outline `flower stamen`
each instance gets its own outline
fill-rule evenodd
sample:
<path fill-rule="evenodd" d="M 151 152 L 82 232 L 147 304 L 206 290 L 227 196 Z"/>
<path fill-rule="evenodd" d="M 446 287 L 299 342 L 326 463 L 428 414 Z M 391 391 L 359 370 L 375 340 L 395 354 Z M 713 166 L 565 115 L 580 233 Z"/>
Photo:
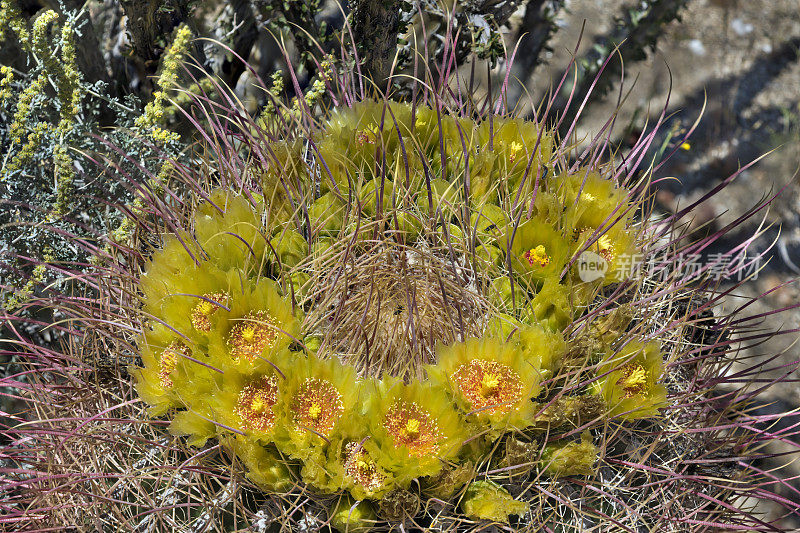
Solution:
<path fill-rule="evenodd" d="M 245 428 L 265 432 L 270 430 L 274 425 L 276 416 L 272 408 L 277 403 L 278 385 L 275 376 L 265 376 L 244 387 L 238 397 L 235 410 Z"/>
<path fill-rule="evenodd" d="M 458 387 L 459 391 L 468 402 L 472 409 L 491 414 L 504 414 L 516 408 L 522 398 L 522 380 L 518 373 L 508 366 L 497 362 L 478 359 L 474 359 L 468 363 L 460 365 L 453 373 L 451 377 Z"/>
<path fill-rule="evenodd" d="M 160 385 L 165 389 L 169 389 L 173 386 L 173 382 L 170 376 L 177 366 L 178 361 L 180 357 L 189 355 L 191 352 L 189 348 L 179 341 L 174 341 L 163 350 L 159 359 L 159 373 L 158 373 Z"/>
<path fill-rule="evenodd" d="M 243 357 L 252 362 L 261 355 L 264 351 L 273 347 L 278 337 L 274 319 L 266 311 L 259 311 L 248 314 L 231 329 L 227 342 L 232 358 L 238 361 Z"/>
<path fill-rule="evenodd" d="M 643 394 L 646 390 L 649 373 L 640 363 L 634 363 L 623 366 L 621 370 L 624 375 L 615 383 L 624 391 L 626 399 Z"/>
<path fill-rule="evenodd" d="M 606 233 L 597 238 L 597 240 L 587 249 L 594 252 L 595 252 L 609 263 L 613 261 L 615 254 L 615 247 L 614 243 L 609 235 Z M 582 229 L 576 229 L 574 233 L 574 240 L 579 240 L 585 236 L 583 235 L 590 235 L 595 231 L 591 228 L 586 228 Z"/>
<path fill-rule="evenodd" d="M 196 330 L 206 332 L 210 331 L 211 327 L 211 323 L 210 318 L 221 306 L 214 302 L 227 306 L 229 295 L 223 292 L 213 293 L 203 294 L 203 299 L 194 306 L 190 315 L 191 323 Z"/>
<path fill-rule="evenodd" d="M 411 455 L 420 456 L 437 453 L 442 436 L 438 425 L 429 412 L 414 402 L 397 401 L 390 408 L 385 416 L 384 427 L 391 436 L 396 446 L 407 446 Z"/>
<path fill-rule="evenodd" d="M 328 436 L 331 432 L 344 411 L 342 396 L 333 384 L 327 380 L 316 378 L 308 378 L 294 395 L 291 407 L 295 423 L 302 428 L 308 428 L 324 436 Z"/>
<path fill-rule="evenodd" d="M 375 462 L 369 455 L 360 442 L 350 442 L 345 445 L 345 454 L 344 467 L 346 475 L 366 490 L 374 490 L 378 489 L 383 485 L 385 477 L 380 472 Z"/>
<path fill-rule="evenodd" d="M 362 146 L 366 144 L 375 144 L 375 135 L 369 128 L 365 128 L 367 129 L 358 130 L 355 135 L 355 139 L 358 145 Z"/>
<path fill-rule="evenodd" d="M 529 250 L 524 253 L 525 258 L 531 266 L 538 265 L 541 267 L 545 267 L 549 264 L 551 259 L 549 255 L 547 255 L 545 245 L 539 245 Z"/>
<path fill-rule="evenodd" d="M 606 233 L 597 240 L 596 245 L 599 251 L 598 252 L 606 261 L 611 262 L 614 256 L 614 245 L 610 237 Z"/>

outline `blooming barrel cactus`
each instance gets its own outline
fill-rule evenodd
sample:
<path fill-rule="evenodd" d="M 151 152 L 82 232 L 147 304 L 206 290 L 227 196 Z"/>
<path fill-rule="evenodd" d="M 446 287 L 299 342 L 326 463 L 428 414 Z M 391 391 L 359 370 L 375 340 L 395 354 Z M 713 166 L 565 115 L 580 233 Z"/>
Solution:
<path fill-rule="evenodd" d="M 661 432 L 649 445 L 655 451 L 669 445 L 666 429 L 685 416 L 668 391 L 679 377 L 667 368 L 684 344 L 653 333 L 654 319 L 630 304 L 646 288 L 631 259 L 645 253 L 652 230 L 635 215 L 644 211 L 642 186 L 616 181 L 612 166 L 568 166 L 555 148 L 554 135 L 540 124 L 507 116 L 467 117 L 420 105 L 366 101 L 335 110 L 305 142 L 280 140 L 267 143 L 268 165 L 253 167 L 248 188 L 214 187 L 192 211 L 190 227 L 167 235 L 144 269 L 139 282 L 147 321 L 137 342 L 143 365 L 133 370 L 137 391 L 155 416 L 168 415 L 171 432 L 197 447 L 218 439 L 243 462 L 249 478 L 267 494 L 297 489 L 320 502 L 337 495 L 345 505 L 332 512 L 332 524 L 341 530 L 364 530 L 410 520 L 426 525 L 487 520 L 552 527 L 561 521 L 574 524 L 583 513 L 601 521 L 612 509 L 572 510 L 573 518 L 552 516 L 555 505 L 529 484 L 549 487 L 568 477 L 608 484 L 608 475 L 629 476 L 616 454 L 636 439 L 619 434 Z M 642 443 L 637 452 L 642 469 L 655 460 Z M 637 514 L 650 515 L 646 505 L 637 504 Z"/>
<path fill-rule="evenodd" d="M 30 413 L 10 424 L 0 467 L 11 473 L 6 521 L 19 525 L 149 531 L 468 531 L 492 528 L 527 531 L 603 531 L 770 530 L 752 502 L 773 499 L 791 510 L 792 503 L 773 494 L 780 477 L 756 461 L 771 441 L 789 442 L 794 426 L 769 427 L 775 416 L 748 409 L 757 393 L 738 389 L 756 380 L 764 365 L 739 365 L 739 340 L 758 342 L 771 334 L 753 331 L 748 319 L 717 315 L 719 298 L 704 271 L 686 277 L 679 258 L 703 250 L 723 234 L 714 232 L 693 243 L 673 233 L 686 212 L 660 221 L 651 208 L 649 158 L 656 131 L 647 131 L 626 153 L 609 155 L 609 141 L 599 136 L 583 148 L 558 134 L 546 111 L 527 120 L 503 110 L 502 100 L 483 99 L 453 86 L 427 87 L 401 101 L 368 99 L 361 76 L 330 61 L 309 97 L 286 106 L 276 97 L 257 118 L 245 112 L 223 87 L 214 85 L 214 97 L 191 95 L 198 146 L 177 159 L 163 154 L 155 173 L 134 188 L 138 196 L 112 239 L 70 238 L 95 257 L 90 265 L 39 265 L 49 273 L 67 274 L 69 295 L 42 286 L 8 323 L 24 324 L 37 305 L 53 309 L 62 351 L 39 346 L 14 329 L 32 371 L 20 372 Z M 746 246 L 725 254 L 730 274 L 745 265 Z M 769 198 L 738 220 L 747 220 L 769 204 Z"/>

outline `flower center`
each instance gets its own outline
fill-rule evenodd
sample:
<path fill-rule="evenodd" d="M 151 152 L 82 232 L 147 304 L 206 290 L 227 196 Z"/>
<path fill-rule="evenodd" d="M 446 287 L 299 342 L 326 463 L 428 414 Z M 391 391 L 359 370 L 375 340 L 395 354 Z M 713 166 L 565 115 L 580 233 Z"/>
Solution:
<path fill-rule="evenodd" d="M 599 253 L 606 261 L 611 262 L 614 256 L 613 250 L 614 246 L 612 240 L 607 234 L 603 234 L 597 241 L 596 245 L 599 249 Z"/>
<path fill-rule="evenodd" d="M 238 397 L 235 409 L 245 428 L 265 432 L 270 430 L 274 425 L 276 416 L 272 408 L 277 403 L 278 387 L 275 376 L 264 376 L 243 388 Z"/>
<path fill-rule="evenodd" d="M 214 310 L 215 306 L 209 302 L 205 301 L 200 302 L 202 303 L 197 304 L 196 308 L 196 312 L 201 315 L 206 316 L 210 315 Z"/>
<path fill-rule="evenodd" d="M 355 135 L 355 139 L 358 145 L 362 146 L 366 144 L 374 144 L 375 140 L 374 139 L 375 134 L 367 128 L 367 129 L 358 130 Z"/>
<path fill-rule="evenodd" d="M 248 315 L 232 327 L 227 342 L 231 355 L 235 360 L 239 360 L 243 357 L 252 362 L 266 350 L 272 347 L 278 338 L 278 334 L 274 325 L 274 321 L 270 315 L 262 310 Z"/>
<path fill-rule="evenodd" d="M 615 382 L 624 390 L 626 399 L 634 396 L 643 394 L 647 386 L 648 371 L 640 364 L 636 363 L 626 365 L 622 368 L 623 376 Z"/>
<path fill-rule="evenodd" d="M 419 433 L 420 427 L 420 421 L 415 419 L 411 419 L 407 421 L 405 429 L 406 433 L 412 438 L 416 437 Z"/>
<path fill-rule="evenodd" d="M 393 439 L 396 446 L 406 445 L 411 455 L 420 456 L 437 453 L 442 436 L 437 423 L 429 413 L 415 402 L 396 401 L 389 409 L 384 420 L 384 426 Z"/>
<path fill-rule="evenodd" d="M 547 266 L 550 262 L 551 258 L 547 255 L 545 245 L 539 245 L 529 250 L 524 253 L 525 258 L 531 266 L 539 265 L 541 267 Z"/>
<path fill-rule="evenodd" d="M 587 249 L 596 253 L 610 263 L 614 258 L 615 254 L 614 251 L 615 245 L 607 233 L 598 237 L 595 242 L 590 245 Z M 589 236 L 595 231 L 591 228 L 586 228 L 574 231 L 574 240 L 581 240 L 585 236 Z"/>
<path fill-rule="evenodd" d="M 307 428 L 324 436 L 329 435 L 344 411 L 344 407 L 341 394 L 332 383 L 326 380 L 317 378 L 310 378 L 305 380 L 293 398 L 291 406 L 295 423 L 301 428 Z"/>
<path fill-rule="evenodd" d="M 270 406 L 266 400 L 263 395 L 259 394 L 254 397 L 251 403 L 250 409 L 255 413 L 259 414 L 263 414 Z"/>
<path fill-rule="evenodd" d="M 484 397 L 488 397 L 492 395 L 496 391 L 500 384 L 500 379 L 498 375 L 491 373 L 486 373 L 483 377 L 481 383 L 481 393 Z"/>
<path fill-rule="evenodd" d="M 473 410 L 494 414 L 504 414 L 516 408 L 522 398 L 522 381 L 520 375 L 509 366 L 493 361 L 475 359 L 467 363 L 459 366 L 451 376 L 459 391 L 467 401 Z"/>
<path fill-rule="evenodd" d="M 345 445 L 345 454 L 344 467 L 346 475 L 352 479 L 358 484 L 368 490 L 375 490 L 381 487 L 384 481 L 384 477 L 379 470 L 376 464 L 370 457 L 368 453 L 359 442 L 350 442 Z"/>
<path fill-rule="evenodd" d="M 206 332 L 211 329 L 211 324 L 210 317 L 221 307 L 214 302 L 218 302 L 223 305 L 226 305 L 229 297 L 226 293 L 221 292 L 219 293 L 208 293 L 203 295 L 204 299 L 197 303 L 192 309 L 190 317 L 192 325 L 196 330 Z"/>
<path fill-rule="evenodd" d="M 241 334 L 241 338 L 246 342 L 251 343 L 256 335 L 255 327 L 247 326 L 242 330 Z"/>

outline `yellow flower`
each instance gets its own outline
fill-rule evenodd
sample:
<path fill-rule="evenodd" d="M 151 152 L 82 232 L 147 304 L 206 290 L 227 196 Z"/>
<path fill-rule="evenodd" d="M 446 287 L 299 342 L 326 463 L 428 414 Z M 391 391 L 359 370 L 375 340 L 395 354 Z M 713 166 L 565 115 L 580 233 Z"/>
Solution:
<path fill-rule="evenodd" d="M 374 493 L 383 488 L 386 482 L 386 475 L 374 460 L 364 448 L 361 442 L 352 441 L 345 444 L 343 466 L 346 477 L 350 479 L 355 484 L 363 488 L 366 493 Z"/>
<path fill-rule="evenodd" d="M 163 389 L 169 389 L 173 387 L 173 382 L 171 376 L 172 372 L 176 369 L 179 359 L 190 354 L 191 350 L 179 341 L 173 341 L 162 351 L 159 360 L 159 370 L 158 372 L 159 382 Z"/>
<path fill-rule="evenodd" d="M 242 433 L 251 438 L 265 442 L 274 442 L 278 430 L 282 429 L 283 422 L 280 416 L 283 408 L 285 377 L 294 364 L 295 357 L 287 350 L 273 355 L 270 366 L 260 372 L 243 372 L 235 368 L 228 369 L 222 374 L 214 374 L 215 381 L 213 389 L 205 393 L 207 402 L 214 418 L 220 425 L 220 432 L 226 428 Z"/>
<path fill-rule="evenodd" d="M 515 500 L 505 488 L 491 481 L 474 481 L 468 487 L 461 501 L 460 506 L 465 515 L 473 519 L 486 520 L 503 523 L 508 523 L 510 515 L 523 515 L 528 509 L 528 503 L 521 501 Z"/>
<path fill-rule="evenodd" d="M 644 343 L 636 341 L 627 343 L 618 353 L 606 356 L 595 371 L 601 376 L 593 385 L 595 392 L 603 397 L 608 407 L 609 416 L 619 416 L 624 419 L 637 419 L 658 416 L 658 409 L 666 405 L 666 388 L 658 382 L 663 372 L 663 360 L 659 345 L 655 342 Z"/>
<path fill-rule="evenodd" d="M 578 278 L 582 278 L 583 282 L 593 281 L 580 273 L 581 266 L 580 259 L 597 260 L 597 258 L 587 257 L 582 254 L 588 252 L 600 257 L 605 263 L 602 267 L 603 271 L 598 274 L 605 285 L 631 276 L 636 266 L 633 261 L 637 256 L 633 233 L 624 229 L 619 224 L 603 232 L 591 227 L 575 230 L 572 248 L 575 253 L 581 251 L 579 258 L 575 263 L 574 269 L 578 270 Z"/>
<path fill-rule="evenodd" d="M 526 360 L 518 345 L 495 338 L 472 339 L 463 342 L 438 347 L 438 364 L 425 367 L 431 382 L 441 386 L 450 392 L 469 419 L 487 423 L 494 430 L 504 430 L 510 427 L 524 428 L 531 423 L 533 405 L 531 399 L 539 393 L 540 369 L 541 361 L 533 358 Z"/>
<path fill-rule="evenodd" d="M 599 279 L 604 285 L 630 276 L 634 267 L 633 260 L 637 251 L 634 244 L 635 236 L 630 227 L 634 214 L 627 189 L 617 187 L 614 182 L 597 172 L 584 169 L 573 175 L 561 176 L 562 189 L 558 194 L 562 197 L 564 204 L 563 220 L 566 228 L 572 232 L 571 245 L 572 255 L 581 252 L 575 267 L 582 282 L 589 282 Z M 588 280 L 585 272 L 581 274 L 581 259 L 597 264 L 598 275 L 590 274 Z"/>
<path fill-rule="evenodd" d="M 363 445 L 372 457 L 381 457 L 381 462 L 402 487 L 406 487 L 415 478 L 435 474 L 441 469 L 442 461 L 457 456 L 462 444 L 468 437 L 467 431 L 456 410 L 442 388 L 430 383 L 413 382 L 406 385 L 396 378 L 386 377 L 369 389 L 370 404 L 365 417 L 370 429 L 369 438 Z"/>
<path fill-rule="evenodd" d="M 319 164 L 323 169 L 322 190 L 323 194 L 335 188 L 346 198 L 352 181 L 365 182 L 382 175 L 378 170 L 384 160 L 391 166 L 402 156 L 400 149 L 400 134 L 405 140 L 406 156 L 413 159 L 415 151 L 413 143 L 408 140 L 408 134 L 411 128 L 411 107 L 407 104 L 391 103 L 386 105 L 382 102 L 364 101 L 356 104 L 351 109 L 336 109 L 326 124 L 317 141 Z"/>
<path fill-rule="evenodd" d="M 511 265 L 515 275 L 530 285 L 537 286 L 548 280 L 558 281 L 570 257 L 569 244 L 563 236 L 549 224 L 536 219 L 530 219 L 515 229 L 512 224 L 506 227 L 506 232 L 501 241 L 501 249 L 506 251 L 511 240 Z"/>
<path fill-rule="evenodd" d="M 489 147 L 497 156 L 495 160 L 496 171 L 506 176 L 502 186 L 504 194 L 511 198 L 516 198 L 524 176 L 525 182 L 520 198 L 524 201 L 533 191 L 537 175 L 544 170 L 544 166 L 549 165 L 554 143 L 552 134 L 534 122 L 527 122 L 511 118 L 494 117 L 491 121 L 484 121 L 478 128 L 479 143 L 483 151 L 489 151 Z"/>
<path fill-rule="evenodd" d="M 342 390 L 346 407 L 349 400 L 354 401 L 352 409 L 346 409 L 329 435 L 327 442 L 320 438 L 311 439 L 309 445 L 313 450 L 301 450 L 295 455 L 303 457 L 304 465 L 302 472 L 303 480 L 322 491 L 330 493 L 346 490 L 356 499 L 378 498 L 398 486 L 394 475 L 389 469 L 390 465 L 382 447 L 377 443 L 366 420 L 372 416 L 362 388 L 358 387 L 359 393 L 352 398 L 347 399 L 346 392 Z M 283 449 L 289 449 L 283 437 L 279 446 Z M 294 446 L 299 447 L 301 441 L 297 441 Z"/>
<path fill-rule="evenodd" d="M 219 309 L 226 307 L 229 302 L 230 296 L 225 292 L 216 292 L 203 294 L 200 301 L 193 307 L 190 315 L 192 325 L 196 330 L 206 332 L 210 331 L 211 327 L 210 317 Z"/>
<path fill-rule="evenodd" d="M 279 293 L 277 284 L 272 280 L 263 278 L 255 282 L 242 282 L 240 277 L 237 282 L 230 284 L 225 292 L 230 295 L 228 310 L 217 309 L 211 317 L 216 325 L 201 338 L 207 339 L 209 359 L 212 365 L 223 370 L 235 368 L 243 372 L 264 372 L 271 367 L 270 361 L 285 349 L 296 339 L 300 338 L 300 319 L 294 315 L 300 310 L 293 310 L 290 300 Z"/>
<path fill-rule="evenodd" d="M 563 184 L 560 194 L 563 199 L 565 210 L 564 216 L 570 228 L 587 228 L 610 227 L 617 218 L 621 219 L 613 225 L 620 224 L 621 228 L 628 226 L 633 216 L 633 211 L 628 200 L 629 190 L 617 187 L 614 181 L 596 171 L 583 169 L 574 174 L 558 176 L 557 182 Z"/>
<path fill-rule="evenodd" d="M 184 249 L 176 240 L 168 243 L 163 250 L 155 254 L 145 273 L 140 277 L 140 287 L 143 293 L 144 310 L 167 324 L 182 334 L 198 342 L 204 342 L 213 331 L 225 324 L 231 302 L 239 297 L 242 285 L 240 272 L 233 270 L 226 272 L 220 270 L 208 262 L 193 263 Z"/>
<path fill-rule="evenodd" d="M 484 411 L 489 414 L 504 414 L 511 410 L 510 405 L 517 404 L 522 397 L 522 386 L 521 377 L 510 366 L 494 361 L 490 361 L 473 359 L 469 362 L 458 367 L 451 377 L 456 384 L 460 392 L 476 411 Z"/>
<path fill-rule="evenodd" d="M 311 431 L 324 436 L 329 434 L 344 411 L 342 396 L 331 382 L 317 378 L 307 378 L 293 399 L 290 409 L 292 411 L 295 424 L 300 428 L 307 428 Z"/>
<path fill-rule="evenodd" d="M 141 368 L 131 368 L 130 370 L 136 381 L 137 394 L 150 406 L 151 416 L 160 416 L 173 407 L 187 406 L 188 401 L 181 393 L 184 386 L 197 369 L 191 368 L 197 366 L 188 358 L 194 355 L 190 347 L 169 328 L 159 323 L 155 323 L 147 328 L 143 336 L 138 339 L 137 343 L 143 364 Z M 198 378 L 197 387 L 203 387 Z"/>
<path fill-rule="evenodd" d="M 438 453 L 443 436 L 437 421 L 430 412 L 421 407 L 418 403 L 401 400 L 395 400 L 384 415 L 383 426 L 391 438 L 395 447 L 407 447 L 410 456 L 421 457 Z"/>
<path fill-rule="evenodd" d="M 325 359 L 310 354 L 306 356 L 299 356 L 287 376 L 280 402 L 281 429 L 276 439 L 279 449 L 285 454 L 305 461 L 313 457 L 315 461 L 324 462 L 322 456 L 333 434 L 346 418 L 359 418 L 353 411 L 359 403 L 359 387 L 354 367 L 342 365 L 335 355 Z"/>

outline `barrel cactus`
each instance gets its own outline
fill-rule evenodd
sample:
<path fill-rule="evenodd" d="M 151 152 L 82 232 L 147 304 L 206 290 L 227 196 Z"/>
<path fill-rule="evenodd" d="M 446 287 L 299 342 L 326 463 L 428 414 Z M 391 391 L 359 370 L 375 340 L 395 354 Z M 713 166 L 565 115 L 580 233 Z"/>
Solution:
<path fill-rule="evenodd" d="M 616 179 L 611 164 L 569 165 L 557 149 L 554 134 L 541 124 L 504 114 L 478 117 L 428 106 L 366 100 L 331 112 L 306 139 L 265 141 L 268 164 L 250 163 L 246 187 L 213 187 L 191 212 L 186 230 L 166 234 L 138 280 L 147 319 L 136 344 L 143 353 L 143 366 L 132 369 L 137 390 L 155 415 L 171 417 L 170 431 L 196 446 L 217 440 L 243 463 L 246 475 L 266 494 L 297 493 L 330 510 L 333 526 L 341 530 L 387 529 L 398 526 L 447 530 L 492 522 L 528 528 L 572 529 L 614 521 L 627 525 L 660 523 L 669 499 L 689 505 L 662 462 L 687 460 L 684 441 L 674 435 L 690 428 L 691 398 L 701 402 L 707 391 L 686 385 L 682 358 L 690 348 L 684 333 L 658 325 L 675 317 L 654 294 L 634 262 L 654 252 L 641 183 Z M 648 489 L 658 479 L 675 486 L 667 491 Z"/>
<path fill-rule="evenodd" d="M 345 72 L 330 91 L 331 108 L 273 105 L 270 116 L 251 117 L 228 100 L 224 112 L 205 109 L 204 144 L 189 160 L 168 160 L 159 182 L 142 188 L 133 241 L 107 244 L 79 241 L 96 255 L 81 295 L 50 303 L 67 316 L 63 355 L 27 344 L 38 371 L 29 392 L 42 413 L 37 423 L 20 424 L 5 455 L 33 467 L 8 507 L 18 524 L 45 520 L 29 509 L 58 509 L 62 520 L 82 526 L 143 530 L 378 531 L 468 531 L 495 528 L 531 531 L 682 531 L 731 527 L 757 529 L 767 523 L 748 507 L 753 498 L 769 498 L 768 477 L 752 462 L 759 446 L 782 435 L 762 428 L 763 418 L 744 409 L 752 396 L 724 393 L 738 322 L 709 314 L 708 277 L 683 278 L 678 262 L 687 248 L 651 210 L 645 157 L 655 135 L 645 133 L 624 161 L 605 156 L 605 144 L 595 143 L 583 152 L 557 135 L 547 119 L 525 120 L 490 100 L 425 92 L 409 101 L 369 98 L 353 89 Z M 758 368 L 739 369 L 731 382 L 752 379 Z M 73 410 L 67 421 L 47 405 Z M 93 446 L 88 465 L 78 459 Z"/>

